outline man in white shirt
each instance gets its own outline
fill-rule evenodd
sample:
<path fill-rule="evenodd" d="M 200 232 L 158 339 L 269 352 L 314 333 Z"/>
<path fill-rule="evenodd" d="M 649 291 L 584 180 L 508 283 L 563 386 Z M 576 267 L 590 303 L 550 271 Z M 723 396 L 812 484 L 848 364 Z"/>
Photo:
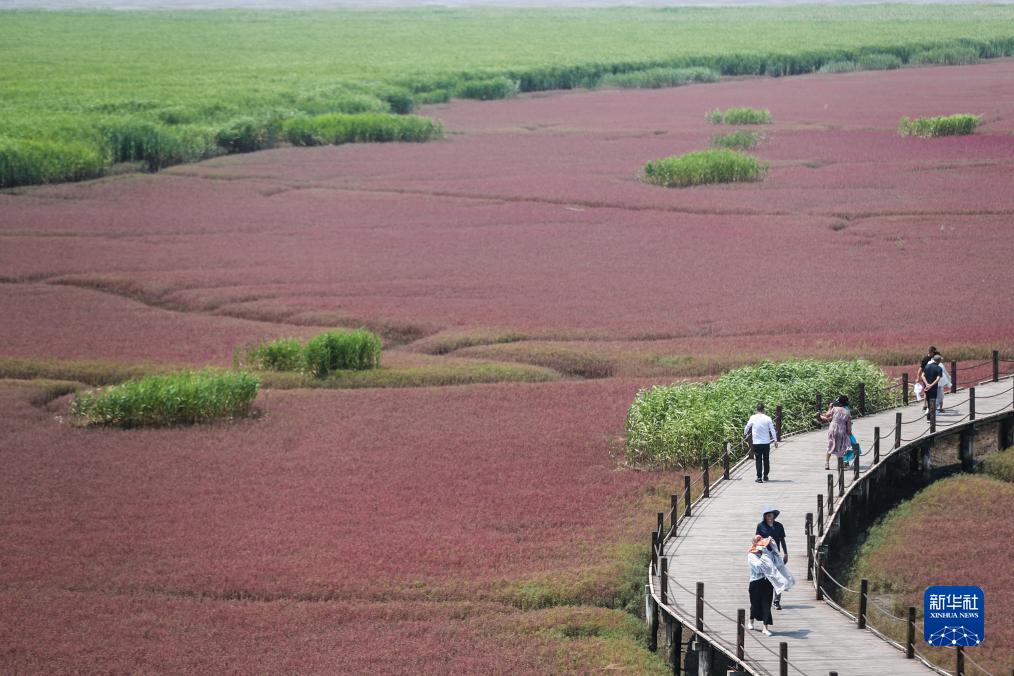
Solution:
<path fill-rule="evenodd" d="M 748 421 L 744 429 L 744 436 L 751 435 L 751 453 L 754 457 L 756 465 L 757 483 L 768 482 L 770 463 L 770 449 L 772 442 L 777 449 L 778 441 L 774 424 L 771 418 L 764 413 L 765 407 L 762 403 L 757 405 L 756 412 Z"/>

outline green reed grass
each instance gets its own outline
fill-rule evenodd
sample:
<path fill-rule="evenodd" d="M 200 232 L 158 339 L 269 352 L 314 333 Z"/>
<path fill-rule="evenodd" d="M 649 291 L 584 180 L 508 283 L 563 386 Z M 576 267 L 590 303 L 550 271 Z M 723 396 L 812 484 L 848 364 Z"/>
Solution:
<path fill-rule="evenodd" d="M 901 67 L 903 63 L 902 59 L 898 55 L 887 53 L 871 53 L 861 55 L 858 60 L 857 63 L 860 70 L 886 70 L 897 69 Z"/>
<path fill-rule="evenodd" d="M 956 47 L 941 47 L 917 52 L 911 56 L 910 63 L 920 64 L 965 65 L 978 63 L 980 56 L 980 50 L 973 47 L 954 46 Z"/>
<path fill-rule="evenodd" d="M 987 456 L 982 463 L 982 471 L 987 474 L 1004 481 L 1010 482 L 1014 482 L 1014 447 L 1012 447 L 1000 452 Z"/>
<path fill-rule="evenodd" d="M 520 90 L 518 81 L 504 76 L 498 76 L 486 79 L 468 80 L 459 83 L 453 88 L 452 95 L 457 98 L 484 100 L 493 100 L 510 98 L 518 94 Z"/>
<path fill-rule="evenodd" d="M 855 72 L 860 70 L 859 64 L 855 61 L 851 60 L 840 60 L 838 61 L 829 61 L 820 67 L 819 72 L 824 73 L 840 73 Z"/>
<path fill-rule="evenodd" d="M 284 338 L 273 341 L 259 344 L 246 352 L 247 361 L 253 368 L 276 371 L 304 371 L 306 364 L 303 344 L 297 338 Z"/>
<path fill-rule="evenodd" d="M 770 111 L 766 109 L 738 108 L 730 108 L 723 112 L 716 108 L 709 112 L 706 117 L 710 123 L 715 124 L 749 125 L 760 124 L 767 124 L 771 123 L 772 119 Z"/>
<path fill-rule="evenodd" d="M 148 376 L 109 387 L 90 393 L 78 393 L 72 403 L 72 413 L 85 423 L 123 427 L 184 425 L 246 416 L 258 391 L 258 378 L 241 371 L 221 371 L 206 369 L 199 371 L 182 371 L 174 374 Z"/>
<path fill-rule="evenodd" d="M 892 54 L 906 63 L 914 54 L 959 48 L 986 58 L 1014 55 L 1014 6 L 884 6 L 743 8 L 455 9 L 299 11 L 111 12 L 8 11 L 0 22 L 0 59 L 4 73 L 0 112 L 0 163 L 4 186 L 95 177 L 116 161 L 142 162 L 151 169 L 225 153 L 272 147 L 272 127 L 260 122 L 330 114 L 410 113 L 417 104 L 447 101 L 451 95 L 489 98 L 523 92 L 591 86 L 616 74 L 697 67 L 728 75 L 788 75 L 815 71 L 831 62 L 856 61 L 864 54 Z"/>
<path fill-rule="evenodd" d="M 709 150 L 693 152 L 680 156 L 674 156 L 647 163 L 643 169 L 643 179 L 647 182 L 668 187 L 684 187 L 712 183 L 741 182 L 749 182 L 761 180 L 766 174 L 768 167 L 766 163 L 752 156 L 726 149 Z"/>
<path fill-rule="evenodd" d="M 626 452 L 629 460 L 636 463 L 669 467 L 699 465 L 704 459 L 715 460 L 722 452 L 724 441 L 741 439 L 744 425 L 758 403 L 764 403 L 771 415 L 779 404 L 783 407 L 783 432 L 788 433 L 806 430 L 813 423 L 815 398 L 819 392 L 826 402 L 846 393 L 854 403 L 858 398 L 858 382 L 865 382 L 867 407 L 874 409 L 893 405 L 898 396 L 897 390 L 889 390 L 890 380 L 878 367 L 864 360 L 846 361 L 799 360 L 776 363 L 768 362 L 732 370 L 711 383 L 686 383 L 641 390 L 630 407 L 626 423 Z"/>
<path fill-rule="evenodd" d="M 420 142 L 442 137 L 441 123 L 423 117 L 394 115 L 385 113 L 361 113 L 357 114 L 329 114 L 311 117 L 296 117 L 285 121 L 282 126 L 282 134 L 291 144 L 303 146 L 352 143 L 405 141 Z"/>
<path fill-rule="evenodd" d="M 681 68 L 659 67 L 648 69 L 616 73 L 604 75 L 599 82 L 600 86 L 623 88 L 659 88 L 681 86 L 689 83 L 716 82 L 720 79 L 719 73 L 712 69 L 701 67 Z"/>
<path fill-rule="evenodd" d="M 717 148 L 735 150 L 748 150 L 754 148 L 757 144 L 759 140 L 759 134 L 755 132 L 743 130 L 736 130 L 738 131 L 727 134 L 712 135 L 711 142 L 712 147 Z"/>
<path fill-rule="evenodd" d="M 304 349 L 305 368 L 307 372 L 319 378 L 338 370 L 367 370 L 379 367 L 382 348 L 381 339 L 375 334 L 364 329 L 350 331 L 332 331 L 317 335 L 308 341 Z"/>
<path fill-rule="evenodd" d="M 933 137 L 956 135 L 966 135 L 974 133 L 981 120 L 979 116 L 967 114 L 958 114 L 949 116 L 910 119 L 906 117 L 902 118 L 899 127 L 899 133 L 903 136 L 912 136 L 928 138 Z"/>

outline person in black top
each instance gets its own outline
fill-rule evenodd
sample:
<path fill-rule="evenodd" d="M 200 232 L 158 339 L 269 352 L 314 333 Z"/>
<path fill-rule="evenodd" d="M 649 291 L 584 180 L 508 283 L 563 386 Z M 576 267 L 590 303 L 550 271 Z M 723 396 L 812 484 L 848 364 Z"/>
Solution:
<path fill-rule="evenodd" d="M 943 369 L 940 365 L 939 361 L 935 358 L 923 368 L 922 373 L 926 388 L 925 392 L 927 405 L 927 419 L 936 412 L 936 403 L 938 395 L 939 383 L 943 373 Z"/>
<path fill-rule="evenodd" d="M 757 526 L 755 534 L 765 538 L 771 538 L 769 546 L 777 556 L 780 548 L 783 553 L 783 562 L 788 563 L 788 554 L 785 531 L 783 525 L 776 520 L 781 511 L 771 506 L 764 506 L 762 513 L 762 520 Z M 774 595 L 774 608 L 781 610 L 780 598 L 781 594 Z"/>
<path fill-rule="evenodd" d="M 927 355 L 923 357 L 920 363 L 920 367 L 915 382 L 920 383 L 925 387 L 926 383 L 924 376 L 924 370 L 938 351 L 935 346 L 930 346 Z M 925 397 L 924 395 L 924 411 L 927 407 Z"/>

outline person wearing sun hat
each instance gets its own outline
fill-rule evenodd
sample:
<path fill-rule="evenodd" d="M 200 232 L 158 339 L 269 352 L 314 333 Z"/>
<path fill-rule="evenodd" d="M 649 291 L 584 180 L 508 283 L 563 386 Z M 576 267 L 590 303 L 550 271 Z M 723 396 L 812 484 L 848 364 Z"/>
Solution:
<path fill-rule="evenodd" d="M 755 534 L 759 536 L 772 539 L 769 548 L 773 551 L 775 564 L 788 562 L 788 554 L 785 530 L 782 524 L 776 521 L 780 511 L 776 507 L 768 505 L 762 508 L 762 519 L 756 528 Z M 775 609 L 781 610 L 781 594 L 777 593 L 774 597 L 774 605 Z"/>

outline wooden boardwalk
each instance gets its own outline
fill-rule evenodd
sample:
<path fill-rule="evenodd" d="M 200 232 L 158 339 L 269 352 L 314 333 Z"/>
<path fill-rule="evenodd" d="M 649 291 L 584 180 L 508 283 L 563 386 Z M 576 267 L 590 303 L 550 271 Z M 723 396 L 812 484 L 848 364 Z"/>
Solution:
<path fill-rule="evenodd" d="M 737 637 L 737 608 L 749 609 L 747 551 L 764 505 L 773 505 L 781 511 L 779 519 L 786 529 L 790 568 L 798 585 L 783 596 L 781 611 L 774 610 L 773 636 L 765 637 L 758 631 L 746 631 L 745 653 L 748 664 L 759 673 L 779 674 L 779 642 L 788 642 L 789 674 L 827 675 L 830 670 L 845 675 L 926 675 L 934 672 L 917 659 L 905 659 L 904 653 L 865 630 L 860 630 L 847 617 L 816 598 L 813 583 L 806 580 L 807 559 L 804 526 L 806 512 L 816 512 L 816 495 L 827 493 L 827 473 L 824 468 L 827 429 L 791 436 L 771 452 L 770 482 L 758 485 L 752 460 L 734 468 L 728 481 L 715 482 L 709 498 L 698 501 L 692 517 L 680 523 L 677 537 L 667 540 L 664 551 L 669 567 L 668 604 L 681 617 L 694 619 L 696 583 L 704 582 L 704 630 L 734 654 Z M 880 426 L 882 438 L 892 430 L 899 410 L 906 422 L 920 419 L 920 405 L 912 405 L 855 419 L 853 429 L 863 448 L 862 473 L 872 460 L 873 427 Z M 976 418 L 1012 408 L 1011 378 L 1003 378 L 999 382 L 976 385 Z M 949 412 L 938 416 L 937 431 L 968 420 L 968 391 L 962 390 L 944 398 Z M 905 442 L 929 433 L 929 423 L 913 422 L 902 427 Z M 893 449 L 893 437 L 881 442 L 881 458 Z M 659 580 L 652 578 L 652 589 L 657 597 Z M 852 471 L 846 470 L 846 488 L 852 479 Z M 948 397 L 956 406 L 948 406 Z"/>

